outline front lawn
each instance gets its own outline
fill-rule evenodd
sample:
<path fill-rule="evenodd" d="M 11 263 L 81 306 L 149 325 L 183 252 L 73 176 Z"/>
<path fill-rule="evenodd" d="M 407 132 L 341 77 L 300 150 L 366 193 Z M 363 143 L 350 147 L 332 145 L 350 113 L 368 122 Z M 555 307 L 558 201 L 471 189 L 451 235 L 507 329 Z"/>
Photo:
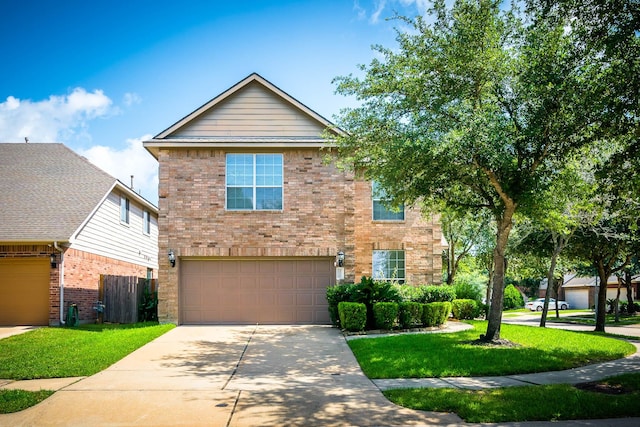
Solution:
<path fill-rule="evenodd" d="M 448 334 L 411 334 L 377 338 L 362 338 L 349 340 L 349 345 L 366 375 L 371 379 L 507 375 L 560 370 L 624 357 L 635 352 L 635 347 L 627 342 L 592 333 L 580 333 L 555 329 L 503 324 L 501 328 L 501 337 L 519 345 L 515 347 L 495 347 L 472 345 L 473 341 L 486 331 L 486 322 L 471 322 L 474 328 L 467 331 Z"/>
<path fill-rule="evenodd" d="M 512 387 L 482 390 L 438 389 L 429 388 L 388 390 L 384 392 L 386 398 L 399 405 L 414 409 L 441 412 L 454 412 L 467 422 L 474 423 L 487 423 L 537 421 L 550 421 L 631 417 L 640 417 L 640 408 L 637 404 L 640 394 L 640 374 L 629 374 L 600 382 L 620 391 L 622 394 L 613 395 L 580 390 L 570 385 L 559 385 Z"/>
<path fill-rule="evenodd" d="M 89 376 L 101 371 L 143 345 L 160 336 L 175 326 L 170 324 L 159 325 L 155 323 L 141 323 L 130 325 L 84 325 L 74 328 L 52 327 L 39 329 L 0 340 L 0 378 L 18 380 L 29 379 Z"/>
<path fill-rule="evenodd" d="M 43 390 L 33 392 L 21 390 L 4 390 L 0 390 L 0 414 L 4 414 L 16 412 L 23 410 L 35 405 L 48 397 L 54 393 L 53 391 Z"/>

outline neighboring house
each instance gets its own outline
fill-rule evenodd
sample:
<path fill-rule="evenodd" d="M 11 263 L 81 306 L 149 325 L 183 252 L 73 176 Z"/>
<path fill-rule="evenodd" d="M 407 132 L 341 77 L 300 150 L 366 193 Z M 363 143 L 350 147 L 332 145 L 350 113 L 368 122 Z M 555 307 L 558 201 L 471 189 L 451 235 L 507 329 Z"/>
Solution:
<path fill-rule="evenodd" d="M 94 321 L 97 315 L 93 308 L 98 298 L 99 276 L 103 274 L 116 275 L 133 275 L 151 278 L 158 267 L 157 222 L 157 208 L 125 185 L 61 144 L 28 143 L 1 143 L 0 148 L 0 309 L 0 325 L 56 325 L 63 322 L 69 303 L 77 304 L 80 321 Z"/>
<path fill-rule="evenodd" d="M 574 273 L 570 273 L 564 275 L 564 281 L 560 289 L 559 298 L 568 302 L 571 308 L 581 309 L 582 308 L 586 309 L 593 308 L 596 304 L 599 283 L 599 279 L 595 276 L 587 277 L 579 276 Z M 617 295 L 618 281 L 618 277 L 612 274 L 607 281 L 607 299 L 615 299 Z M 640 283 L 640 276 L 634 276 L 632 280 L 633 294 L 634 300 L 638 298 L 638 286 Z M 544 297 L 547 289 L 547 279 L 542 279 L 540 289 L 540 297 Z M 626 288 L 621 287 L 620 301 L 627 301 Z"/>
<path fill-rule="evenodd" d="M 418 208 L 387 209 L 384 204 L 385 195 L 373 183 L 356 179 L 352 173 L 337 168 L 331 159 L 336 153 L 325 148 L 332 145 L 322 138 L 323 132 L 339 133 L 330 122 L 257 74 L 252 74 L 143 144 L 159 162 L 159 244 L 161 256 L 159 274 L 159 316 L 161 321 L 183 324 L 218 323 L 329 323 L 325 289 L 335 283 L 359 281 L 362 275 L 416 284 L 441 283 L 441 229 L 438 220 L 424 219 Z M 169 252 L 177 259 L 173 268 L 168 260 Z"/>

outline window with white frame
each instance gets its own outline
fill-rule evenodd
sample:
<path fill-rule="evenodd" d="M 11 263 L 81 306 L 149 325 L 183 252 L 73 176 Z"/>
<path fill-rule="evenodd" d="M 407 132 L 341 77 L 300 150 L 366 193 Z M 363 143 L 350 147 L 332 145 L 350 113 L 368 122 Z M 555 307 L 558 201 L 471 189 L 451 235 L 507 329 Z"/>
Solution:
<path fill-rule="evenodd" d="M 373 181 L 372 186 L 373 214 L 373 220 L 404 221 L 404 206 L 400 206 L 394 209 L 388 207 L 388 201 L 389 199 L 384 190 L 377 182 Z"/>
<path fill-rule="evenodd" d="M 145 210 L 143 212 L 143 233 L 149 235 L 151 232 L 151 217 L 149 211 Z"/>
<path fill-rule="evenodd" d="M 404 284 L 406 271 L 405 268 L 405 252 L 401 250 L 373 250 L 373 260 L 372 264 L 373 270 L 373 277 L 375 280 L 388 281 L 392 281 Z"/>
<path fill-rule="evenodd" d="M 283 154 L 227 154 L 226 159 L 226 210 L 283 210 Z"/>
<path fill-rule="evenodd" d="M 121 195 L 120 200 L 120 220 L 122 223 L 129 224 L 130 220 L 130 203 L 129 199 Z"/>

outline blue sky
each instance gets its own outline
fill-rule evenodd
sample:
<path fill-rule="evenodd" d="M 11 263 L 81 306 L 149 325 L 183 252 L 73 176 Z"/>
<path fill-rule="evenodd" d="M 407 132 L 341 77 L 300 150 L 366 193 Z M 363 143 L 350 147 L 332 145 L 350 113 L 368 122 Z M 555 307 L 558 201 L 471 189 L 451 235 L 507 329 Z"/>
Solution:
<path fill-rule="evenodd" d="M 354 105 L 353 101 L 334 94 L 335 85 L 330 82 L 334 77 L 358 72 L 357 64 L 368 64 L 374 56 L 371 45 L 395 46 L 395 28 L 400 22 L 385 20 L 396 13 L 410 17 L 424 12 L 425 0 L 260 0 L 252 1 L 180 0 L 81 0 L 0 0 L 0 53 L 3 65 L 0 70 L 0 142 L 48 142 L 62 142 L 127 184 L 134 174 L 134 188 L 157 205 L 157 162 L 142 147 L 141 141 L 157 134 L 254 71 L 330 120 L 342 108 Z"/>

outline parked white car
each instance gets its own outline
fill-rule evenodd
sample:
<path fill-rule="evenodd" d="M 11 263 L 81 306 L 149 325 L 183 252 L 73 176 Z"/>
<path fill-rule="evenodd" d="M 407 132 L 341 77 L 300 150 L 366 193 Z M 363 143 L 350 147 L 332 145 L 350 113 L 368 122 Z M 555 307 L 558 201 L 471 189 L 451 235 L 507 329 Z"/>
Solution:
<path fill-rule="evenodd" d="M 542 311 L 544 304 L 544 298 L 538 298 L 538 299 L 530 301 L 525 304 L 525 308 L 529 309 L 532 311 Z M 565 301 L 559 300 L 561 301 L 557 301 L 558 307 L 561 310 L 565 310 L 570 308 L 569 303 Z M 553 298 L 549 298 L 549 310 L 556 310 L 556 300 Z"/>

